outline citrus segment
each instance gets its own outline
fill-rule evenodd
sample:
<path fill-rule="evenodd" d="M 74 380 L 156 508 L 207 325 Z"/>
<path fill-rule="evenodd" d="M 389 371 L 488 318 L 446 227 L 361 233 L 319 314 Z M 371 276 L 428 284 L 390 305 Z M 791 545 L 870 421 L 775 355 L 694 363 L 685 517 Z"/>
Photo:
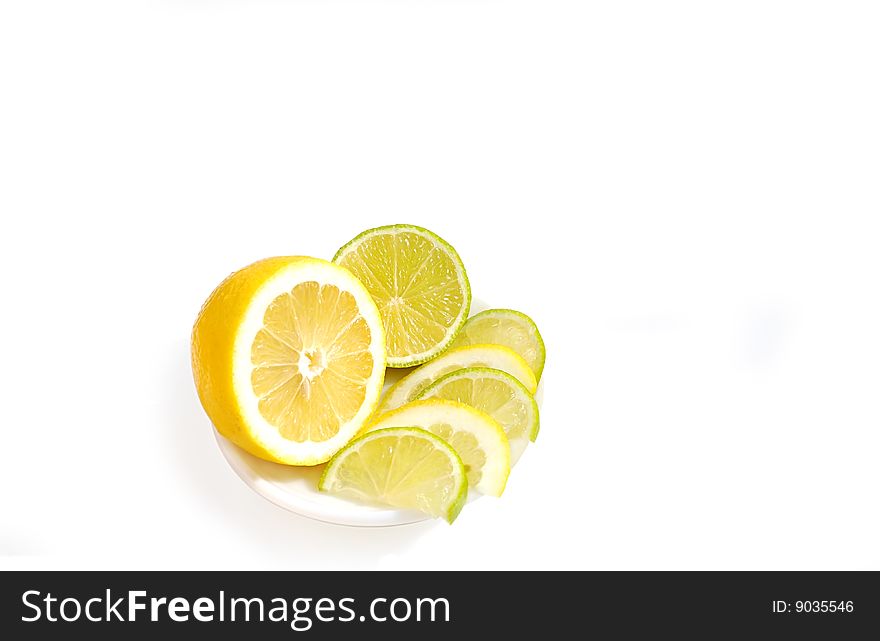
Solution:
<path fill-rule="evenodd" d="M 545 349 L 542 337 L 534 321 L 528 316 L 518 311 L 506 309 L 489 309 L 474 315 L 466 321 L 453 343 L 452 348 L 476 344 L 496 344 L 508 347 L 520 355 L 533 370 L 536 380 L 540 380 L 545 360 Z"/>
<path fill-rule="evenodd" d="M 387 391 L 379 407 L 380 412 L 388 411 L 416 399 L 422 390 L 445 374 L 460 369 L 474 367 L 487 367 L 504 371 L 512 375 L 522 383 L 530 393 L 534 393 L 537 385 L 533 372 L 526 362 L 518 355 L 508 348 L 496 345 L 476 345 L 449 350 L 432 361 L 421 366 L 402 378 Z"/>
<path fill-rule="evenodd" d="M 503 428 L 509 441 L 511 466 L 517 462 L 526 448 L 530 440 L 534 441 L 537 436 L 539 428 L 539 414 L 537 404 L 534 398 L 520 382 L 505 372 L 499 370 L 486 368 L 468 368 L 455 371 L 445 375 L 424 389 L 419 395 L 420 399 L 439 398 L 466 404 L 484 412 L 496 420 Z"/>
<path fill-rule="evenodd" d="M 469 487 L 481 493 L 499 497 L 504 489 L 510 468 L 510 450 L 507 438 L 501 426 L 490 415 L 464 404 L 435 398 L 429 400 L 415 401 L 377 417 L 365 428 L 369 431 L 390 427 L 409 426 L 421 428 L 438 436 L 450 444 L 461 458 L 467 473 Z"/>
<path fill-rule="evenodd" d="M 443 517 L 450 523 L 455 520 L 466 500 L 468 486 L 466 472 L 460 458 L 448 443 L 427 431 L 410 427 L 395 427 L 370 432 L 353 441 L 329 462 L 319 482 L 319 489 L 347 498 L 369 503 L 378 503 L 406 509 L 415 509 L 434 517 Z"/>

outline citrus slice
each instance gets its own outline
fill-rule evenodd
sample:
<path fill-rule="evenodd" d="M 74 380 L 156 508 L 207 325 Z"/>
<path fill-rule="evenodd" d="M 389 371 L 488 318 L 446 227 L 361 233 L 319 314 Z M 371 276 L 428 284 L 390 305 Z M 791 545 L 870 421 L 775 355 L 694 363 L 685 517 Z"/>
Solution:
<path fill-rule="evenodd" d="M 202 308 L 193 329 L 192 359 L 195 382 L 203 407 L 220 434 L 251 453 L 266 460 L 295 465 L 312 465 L 324 462 L 351 440 L 374 410 L 383 386 L 385 342 L 381 317 L 367 290 L 350 272 L 325 260 L 303 257 L 279 257 L 259 261 L 231 275 L 216 288 Z"/>
<path fill-rule="evenodd" d="M 530 393 L 534 393 L 537 385 L 533 372 L 526 362 L 513 351 L 506 347 L 495 345 L 476 345 L 449 350 L 432 361 L 421 366 L 402 378 L 387 391 L 377 411 L 384 412 L 399 407 L 417 398 L 422 390 L 445 374 L 459 369 L 475 367 L 485 367 L 502 370 L 512 375 L 522 383 Z"/>
<path fill-rule="evenodd" d="M 388 367 L 408 367 L 430 360 L 448 347 L 467 318 L 471 300 L 470 286 L 462 262 L 454 248 L 434 233 L 413 225 L 391 225 L 365 231 L 337 251 L 332 262 L 347 268 L 364 283 L 378 306 L 386 329 L 387 361 Z"/>
<path fill-rule="evenodd" d="M 452 346 L 457 347 L 475 344 L 496 344 L 508 347 L 523 357 L 534 372 L 536 380 L 540 380 L 545 360 L 545 349 L 542 337 L 534 321 L 528 316 L 518 311 L 506 309 L 490 309 L 479 313 L 468 319 L 454 341 Z"/>
<path fill-rule="evenodd" d="M 445 375 L 424 389 L 419 395 L 420 399 L 438 398 L 465 404 L 471 406 L 492 417 L 502 426 L 508 438 L 510 451 L 510 466 L 514 465 L 525 450 L 530 440 L 535 441 L 539 430 L 539 415 L 537 403 L 534 398 L 518 380 L 501 370 L 486 368 L 469 368 L 454 371 Z M 403 407 L 408 407 L 420 401 L 415 401 Z"/>
<path fill-rule="evenodd" d="M 415 401 L 377 417 L 366 429 L 370 431 L 391 427 L 409 426 L 418 427 L 437 435 L 451 445 L 463 462 L 467 475 L 469 488 L 493 496 L 500 496 L 504 489 L 510 469 L 510 448 L 504 431 L 497 421 L 485 413 L 462 403 L 435 398 L 428 400 Z"/>
<path fill-rule="evenodd" d="M 466 501 L 468 483 L 464 466 L 458 455 L 448 443 L 425 430 L 409 427 L 395 427 L 370 432 L 353 441 L 329 462 L 319 482 L 319 490 L 367 503 L 378 503 L 401 508 L 418 510 L 435 517 L 442 517 L 452 524 Z"/>

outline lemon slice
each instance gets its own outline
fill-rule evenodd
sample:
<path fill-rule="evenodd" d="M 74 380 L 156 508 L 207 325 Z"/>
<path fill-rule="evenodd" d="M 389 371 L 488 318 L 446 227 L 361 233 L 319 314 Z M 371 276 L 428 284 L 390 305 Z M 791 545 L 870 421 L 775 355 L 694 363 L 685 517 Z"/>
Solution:
<path fill-rule="evenodd" d="M 421 428 L 438 436 L 450 444 L 460 457 L 465 467 L 469 487 L 483 494 L 499 497 L 504 489 L 510 469 L 510 448 L 504 431 L 495 419 L 483 412 L 462 403 L 434 398 L 429 400 L 415 401 L 377 417 L 366 429 L 370 431 L 391 427 L 411 426 Z"/>
<path fill-rule="evenodd" d="M 452 347 L 458 347 L 476 344 L 496 344 L 508 347 L 523 357 L 534 372 L 536 380 L 540 380 L 545 360 L 545 346 L 537 326 L 530 317 L 518 311 L 506 309 L 490 309 L 479 313 L 468 319 L 454 341 Z"/>
<path fill-rule="evenodd" d="M 332 262 L 350 269 L 366 286 L 379 308 L 386 332 L 388 367 L 407 367 L 428 361 L 448 347 L 467 318 L 471 300 L 470 286 L 462 262 L 454 248 L 434 233 L 413 225 L 392 225 L 365 231 L 338 250 Z"/>
<path fill-rule="evenodd" d="M 530 440 L 535 441 L 539 430 L 539 411 L 535 399 L 519 381 L 504 371 L 486 368 L 469 368 L 455 371 L 445 375 L 424 389 L 419 395 L 420 399 L 439 398 L 466 404 L 488 414 L 502 426 L 508 438 L 510 450 L 510 466 L 514 465 L 525 450 Z M 415 401 L 403 407 L 408 407 L 420 401 Z"/>
<path fill-rule="evenodd" d="M 324 462 L 353 438 L 376 407 L 384 380 L 385 342 L 381 317 L 367 290 L 350 272 L 324 260 L 302 257 L 277 257 L 257 262 L 231 275 L 210 295 L 195 323 L 192 339 L 192 361 L 196 386 L 205 411 L 221 434 L 251 453 L 266 460 L 295 465 L 312 465 Z"/>
<path fill-rule="evenodd" d="M 466 501 L 468 483 L 464 465 L 452 447 L 440 438 L 424 430 L 410 427 L 394 427 L 370 432 L 355 440 L 337 454 L 328 464 L 319 482 L 319 490 L 367 503 L 379 503 L 401 508 L 418 510 L 435 517 L 442 517 L 452 524 Z"/>
<path fill-rule="evenodd" d="M 399 407 L 417 398 L 422 390 L 445 374 L 459 369 L 477 367 L 485 367 L 502 370 L 512 375 L 522 383 L 531 394 L 535 392 L 537 385 L 533 372 L 526 362 L 518 355 L 508 348 L 496 345 L 475 345 L 447 351 L 432 361 L 421 366 L 402 378 L 387 391 L 377 411 L 384 412 Z"/>

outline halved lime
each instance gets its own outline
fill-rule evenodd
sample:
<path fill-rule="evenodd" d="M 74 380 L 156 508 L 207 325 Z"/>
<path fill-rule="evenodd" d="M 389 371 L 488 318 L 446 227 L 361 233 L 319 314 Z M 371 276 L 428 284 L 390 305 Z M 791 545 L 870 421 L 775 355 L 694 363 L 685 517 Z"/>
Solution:
<path fill-rule="evenodd" d="M 455 249 L 434 233 L 414 225 L 391 225 L 365 231 L 338 250 L 332 261 L 348 269 L 364 284 L 379 308 L 386 332 L 387 360 L 388 367 L 407 367 L 428 361 L 443 351 L 451 344 L 467 317 L 470 308 L 471 292 L 464 266 Z"/>

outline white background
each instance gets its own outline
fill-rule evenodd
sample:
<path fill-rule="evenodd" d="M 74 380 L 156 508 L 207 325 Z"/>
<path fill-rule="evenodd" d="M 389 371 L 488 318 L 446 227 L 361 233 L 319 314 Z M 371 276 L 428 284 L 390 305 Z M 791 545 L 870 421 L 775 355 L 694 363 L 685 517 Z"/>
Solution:
<path fill-rule="evenodd" d="M 874 2 L 385 1 L 5 0 L 0 7 L 0 200 L 2 444 L 0 448 L 0 563 L 3 567 L 188 568 L 880 569 L 880 393 L 880 180 L 880 12 Z M 261 257 L 299 252 L 327 257 L 363 228 L 399 221 L 427 226 L 455 244 L 466 263 L 475 294 L 493 304 L 523 309 L 539 321 L 548 349 L 541 437 L 512 475 L 505 497 L 471 505 L 456 522 L 371 531 L 324 525 L 284 512 L 251 492 L 223 461 L 194 391 L 189 366 L 189 330 L 204 297 L 231 271 Z"/>

